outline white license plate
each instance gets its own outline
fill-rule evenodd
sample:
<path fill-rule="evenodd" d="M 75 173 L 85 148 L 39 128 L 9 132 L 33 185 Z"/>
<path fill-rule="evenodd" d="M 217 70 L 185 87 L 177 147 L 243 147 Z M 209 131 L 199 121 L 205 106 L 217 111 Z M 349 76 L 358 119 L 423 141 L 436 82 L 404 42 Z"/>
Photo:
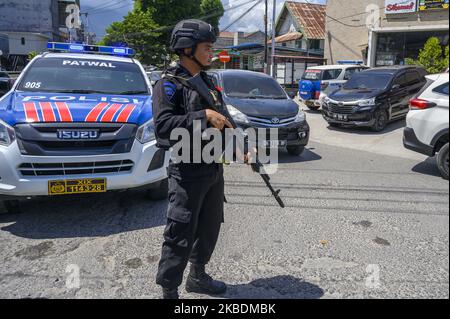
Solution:
<path fill-rule="evenodd" d="M 334 114 L 333 113 L 333 118 L 338 120 L 347 121 L 348 121 L 348 115 Z"/>
<path fill-rule="evenodd" d="M 263 141 L 263 146 L 265 147 L 272 148 L 276 148 L 286 146 L 287 142 L 288 141 L 280 140 L 273 140 L 269 141 Z"/>
<path fill-rule="evenodd" d="M 307 95 L 309 93 L 305 91 L 301 91 L 300 94 L 305 95 Z"/>

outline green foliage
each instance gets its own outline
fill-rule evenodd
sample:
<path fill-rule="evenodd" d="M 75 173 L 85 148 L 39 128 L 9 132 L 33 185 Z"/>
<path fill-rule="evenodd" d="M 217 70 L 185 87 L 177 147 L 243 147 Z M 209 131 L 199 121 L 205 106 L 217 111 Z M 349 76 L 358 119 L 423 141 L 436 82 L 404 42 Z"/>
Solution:
<path fill-rule="evenodd" d="M 449 45 L 443 49 L 438 38 L 434 37 L 430 37 L 426 42 L 424 48 L 420 50 L 418 60 L 408 59 L 405 60 L 406 64 L 419 65 L 423 67 L 431 74 L 439 73 L 446 69 L 449 65 Z"/>
<path fill-rule="evenodd" d="M 183 19 L 195 18 L 204 20 L 210 23 L 218 30 L 219 20 L 223 16 L 224 10 L 220 0 L 135 0 L 134 9 L 120 22 L 114 22 L 106 30 L 108 35 L 99 43 L 105 45 L 115 42 L 125 42 L 137 51 L 137 57 L 142 62 L 159 66 L 164 64 L 163 56 L 167 55 L 171 32 L 176 24 Z"/>
<path fill-rule="evenodd" d="M 200 7 L 203 19 L 201 19 L 205 21 L 212 25 L 215 29 L 218 34 L 219 32 L 219 22 L 224 13 L 224 9 L 221 0 L 203 0 L 201 1 L 201 5 Z"/>
<path fill-rule="evenodd" d="M 40 52 L 32 51 L 28 53 L 28 60 L 30 61 L 35 57 L 40 54 L 38 53 Z"/>
<path fill-rule="evenodd" d="M 161 59 L 161 54 L 164 53 L 164 47 L 157 41 L 161 33 L 156 31 L 159 27 L 154 21 L 152 17 L 151 10 L 144 11 L 137 9 L 135 9 L 126 16 L 122 22 L 114 22 L 107 29 L 107 34 L 103 40 L 98 44 L 107 45 L 116 42 L 126 42 L 128 46 L 133 47 L 136 51 L 136 57 L 142 62 L 146 64 L 158 64 Z"/>

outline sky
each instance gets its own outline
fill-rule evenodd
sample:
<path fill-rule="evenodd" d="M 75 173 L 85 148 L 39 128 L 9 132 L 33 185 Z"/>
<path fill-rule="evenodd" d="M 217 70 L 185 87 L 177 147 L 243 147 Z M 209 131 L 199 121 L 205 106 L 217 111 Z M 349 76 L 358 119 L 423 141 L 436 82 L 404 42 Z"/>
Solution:
<path fill-rule="evenodd" d="M 97 39 L 101 39 L 105 34 L 105 28 L 115 21 L 121 21 L 126 14 L 133 8 L 133 0 L 81 0 L 81 12 L 87 12 L 89 17 L 88 21 L 89 31 L 97 33 Z M 238 31 L 251 32 L 264 28 L 263 20 L 264 12 L 264 0 L 247 15 L 226 31 Z M 221 31 L 222 30 L 246 11 L 254 5 L 254 2 L 235 9 L 231 9 L 250 0 L 221 0 L 226 11 L 220 22 Z M 277 0 L 277 16 L 283 6 L 284 0 Z M 326 0 L 307 0 L 310 2 L 325 4 Z M 269 0 L 269 14 L 270 18 L 273 4 L 272 0 Z M 298 2 L 306 2 L 302 0 L 292 0 Z"/>

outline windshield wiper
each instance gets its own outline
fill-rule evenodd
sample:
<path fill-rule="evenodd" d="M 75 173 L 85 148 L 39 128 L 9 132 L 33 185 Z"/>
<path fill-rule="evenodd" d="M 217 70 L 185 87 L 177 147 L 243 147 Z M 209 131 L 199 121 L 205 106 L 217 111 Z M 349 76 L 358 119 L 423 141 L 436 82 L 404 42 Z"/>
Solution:
<path fill-rule="evenodd" d="M 106 92 L 93 90 L 64 90 L 62 91 L 58 91 L 58 92 L 62 93 L 66 93 L 83 94 L 111 94 L 110 92 Z"/>
<path fill-rule="evenodd" d="M 146 94 L 150 93 L 148 91 L 136 90 L 134 91 L 127 91 L 118 93 L 118 95 L 135 95 L 142 94 Z"/>

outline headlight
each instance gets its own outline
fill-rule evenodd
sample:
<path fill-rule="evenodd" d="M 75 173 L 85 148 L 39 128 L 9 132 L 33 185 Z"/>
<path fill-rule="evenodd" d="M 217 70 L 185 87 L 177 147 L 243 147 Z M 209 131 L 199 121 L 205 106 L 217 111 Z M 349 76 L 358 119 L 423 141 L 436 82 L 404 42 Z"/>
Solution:
<path fill-rule="evenodd" d="M 8 146 L 12 144 L 15 140 L 15 136 L 14 129 L 5 123 L 0 120 L 0 146 Z"/>
<path fill-rule="evenodd" d="M 227 108 L 230 114 L 233 118 L 235 121 L 235 122 L 247 124 L 249 123 L 249 120 L 247 116 L 231 105 L 227 105 Z"/>
<path fill-rule="evenodd" d="M 155 129 L 153 119 L 143 125 L 139 127 L 136 134 L 136 138 L 140 143 L 144 144 L 152 141 L 155 140 L 155 132 L 154 134 Z"/>
<path fill-rule="evenodd" d="M 376 105 L 376 98 L 372 98 L 370 99 L 360 100 L 358 103 L 358 105 L 362 107 L 367 106 L 372 106 Z"/>
<path fill-rule="evenodd" d="M 299 111 L 295 119 L 295 122 L 299 123 L 300 122 L 304 122 L 306 120 L 306 116 L 304 112 L 299 108 Z"/>

